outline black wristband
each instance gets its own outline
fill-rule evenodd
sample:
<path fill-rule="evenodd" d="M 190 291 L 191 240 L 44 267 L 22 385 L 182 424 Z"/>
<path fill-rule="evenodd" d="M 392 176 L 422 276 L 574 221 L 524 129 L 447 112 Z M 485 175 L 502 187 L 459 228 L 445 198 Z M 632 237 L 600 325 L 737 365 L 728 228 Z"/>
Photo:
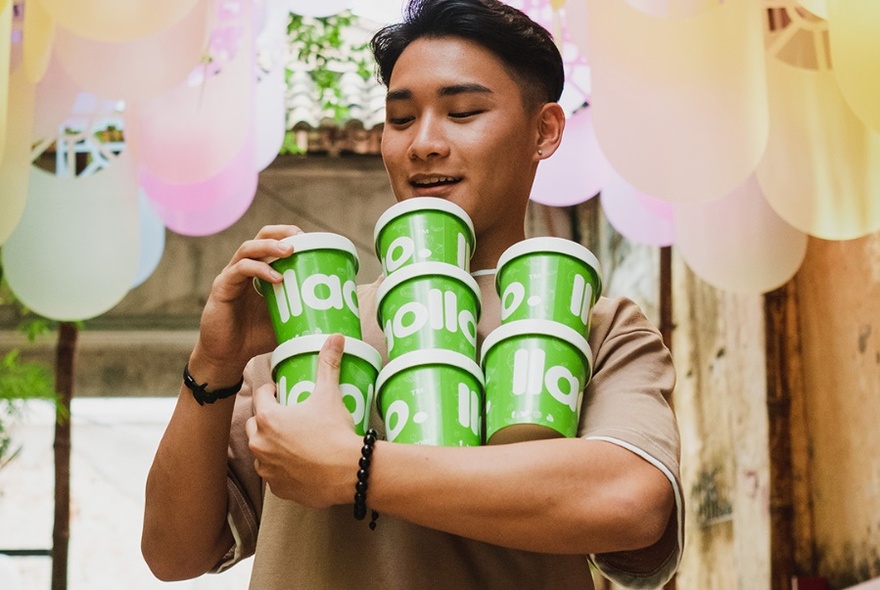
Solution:
<path fill-rule="evenodd" d="M 205 403 L 212 404 L 218 400 L 230 397 L 238 393 L 243 385 L 243 376 L 236 386 L 209 392 L 206 390 L 208 383 L 198 384 L 189 372 L 188 368 L 188 364 L 186 364 L 183 371 L 183 380 L 184 384 L 192 393 L 195 399 L 200 405 L 204 405 Z"/>
<path fill-rule="evenodd" d="M 368 486 L 369 470 L 375 442 L 378 437 L 376 430 L 370 428 L 366 433 L 363 440 L 364 444 L 361 450 L 361 457 L 359 460 L 359 469 L 357 473 L 357 481 L 355 485 L 356 492 L 354 496 L 354 517 L 358 520 L 363 520 L 366 516 L 367 511 L 366 502 L 366 494 Z M 372 510 L 369 526 L 371 530 L 375 530 L 376 526 L 376 521 L 379 517 L 379 512 Z"/>

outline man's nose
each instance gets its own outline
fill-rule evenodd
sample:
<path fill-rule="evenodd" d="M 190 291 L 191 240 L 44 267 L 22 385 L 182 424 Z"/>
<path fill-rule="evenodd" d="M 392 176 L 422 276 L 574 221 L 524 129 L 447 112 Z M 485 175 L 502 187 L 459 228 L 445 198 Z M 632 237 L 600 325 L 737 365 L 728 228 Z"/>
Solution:
<path fill-rule="evenodd" d="M 427 159 L 444 156 L 448 154 L 449 148 L 448 142 L 444 132 L 442 122 L 439 117 L 429 116 L 421 118 L 416 127 L 409 149 L 409 157 L 412 159 Z"/>

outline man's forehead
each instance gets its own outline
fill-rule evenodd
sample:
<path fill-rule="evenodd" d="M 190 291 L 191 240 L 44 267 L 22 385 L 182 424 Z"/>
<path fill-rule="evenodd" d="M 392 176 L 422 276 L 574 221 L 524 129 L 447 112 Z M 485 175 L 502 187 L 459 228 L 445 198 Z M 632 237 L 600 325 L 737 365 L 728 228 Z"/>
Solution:
<path fill-rule="evenodd" d="M 457 37 L 426 37 L 415 40 L 406 47 L 394 65 L 389 83 L 388 100 L 411 98 L 413 91 L 421 91 L 428 87 L 439 96 L 450 96 L 475 93 L 489 94 L 499 92 L 508 82 L 516 85 L 501 59 L 488 49 L 473 41 Z"/>

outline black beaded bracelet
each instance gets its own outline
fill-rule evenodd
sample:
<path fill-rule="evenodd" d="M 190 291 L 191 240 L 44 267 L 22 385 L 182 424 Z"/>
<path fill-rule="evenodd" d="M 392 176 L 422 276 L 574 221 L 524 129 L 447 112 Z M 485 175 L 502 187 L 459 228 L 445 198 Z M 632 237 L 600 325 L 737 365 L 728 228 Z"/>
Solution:
<path fill-rule="evenodd" d="M 196 401 L 201 405 L 207 403 L 212 404 L 218 400 L 227 398 L 238 393 L 243 385 L 243 376 L 235 386 L 228 388 L 215 390 L 210 392 L 206 390 L 208 383 L 198 384 L 189 372 L 187 363 L 184 368 L 183 373 L 183 381 L 185 385 L 192 393 Z"/>
<path fill-rule="evenodd" d="M 369 429 L 366 433 L 363 440 L 364 444 L 361 450 L 361 457 L 359 460 L 359 469 L 357 473 L 357 481 L 355 485 L 356 492 L 354 496 L 354 517 L 358 520 L 363 520 L 366 516 L 367 511 L 366 502 L 366 494 L 368 486 L 369 470 L 375 443 L 378 438 L 378 435 L 375 429 Z M 372 510 L 369 526 L 371 530 L 375 530 L 376 526 L 376 522 L 379 517 L 379 512 Z"/>

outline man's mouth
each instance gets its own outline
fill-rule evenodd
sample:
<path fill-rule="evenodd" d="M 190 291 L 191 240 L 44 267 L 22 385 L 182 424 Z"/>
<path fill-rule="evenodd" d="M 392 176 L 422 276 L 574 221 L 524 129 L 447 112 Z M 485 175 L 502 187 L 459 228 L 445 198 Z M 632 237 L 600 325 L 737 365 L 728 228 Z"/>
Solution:
<path fill-rule="evenodd" d="M 433 176 L 425 176 L 414 179 L 409 182 L 414 188 L 430 188 L 455 184 L 461 181 L 461 178 L 438 175 Z"/>

